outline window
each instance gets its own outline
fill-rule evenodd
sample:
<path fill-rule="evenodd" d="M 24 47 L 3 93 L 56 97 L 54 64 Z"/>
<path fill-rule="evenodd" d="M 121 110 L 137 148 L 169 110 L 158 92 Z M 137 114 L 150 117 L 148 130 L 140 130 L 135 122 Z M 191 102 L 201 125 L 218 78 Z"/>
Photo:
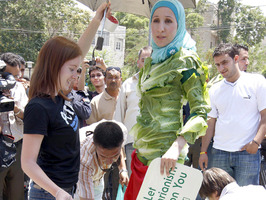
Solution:
<path fill-rule="evenodd" d="M 123 40 L 121 39 L 117 39 L 115 45 L 115 50 L 123 51 L 122 50 Z"/>

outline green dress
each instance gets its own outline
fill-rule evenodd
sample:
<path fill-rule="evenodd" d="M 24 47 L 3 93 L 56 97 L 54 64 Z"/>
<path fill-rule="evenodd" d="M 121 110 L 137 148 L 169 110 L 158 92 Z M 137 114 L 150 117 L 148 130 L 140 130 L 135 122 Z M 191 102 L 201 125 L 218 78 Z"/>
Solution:
<path fill-rule="evenodd" d="M 151 58 L 147 58 L 145 62 L 145 66 L 140 72 L 138 88 L 141 98 L 139 104 L 140 110 L 140 114 L 137 118 L 137 122 L 130 132 L 134 137 L 134 142 L 133 147 L 137 149 L 137 154 L 140 159 L 145 165 L 149 165 L 152 160 L 165 154 L 166 152 L 179 135 L 183 135 L 187 142 L 192 143 L 199 137 L 205 135 L 207 127 L 206 118 L 207 120 L 207 113 L 210 109 L 206 102 L 206 89 L 207 67 L 202 64 L 196 53 L 181 48 L 180 51 L 163 62 L 151 65 Z M 188 99 L 191 115 L 185 126 L 183 126 L 183 112 L 182 108 Z M 180 154 L 178 161 L 183 164 L 188 150 L 188 145 L 185 145 Z"/>

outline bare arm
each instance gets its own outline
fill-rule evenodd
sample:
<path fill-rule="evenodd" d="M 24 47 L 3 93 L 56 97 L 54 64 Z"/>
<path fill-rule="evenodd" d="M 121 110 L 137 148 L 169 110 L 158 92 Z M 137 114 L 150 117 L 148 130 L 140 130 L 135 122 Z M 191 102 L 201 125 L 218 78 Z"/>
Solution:
<path fill-rule="evenodd" d="M 183 136 L 178 136 L 176 140 L 173 143 L 166 153 L 162 156 L 160 169 L 160 173 L 163 174 L 164 174 L 164 170 L 166 170 L 166 175 L 168 176 L 170 175 L 169 171 L 171 168 L 174 169 L 179 156 L 182 149 L 185 146 L 186 142 L 186 141 Z"/>
<path fill-rule="evenodd" d="M 72 199 L 70 195 L 55 184 L 44 172 L 37 163 L 37 159 L 42 141 L 44 136 L 43 135 L 35 134 L 24 134 L 23 139 L 22 151 L 21 158 L 21 162 L 23 171 L 37 184 L 44 189 L 53 195 L 58 200 L 67 200 Z"/>
<path fill-rule="evenodd" d="M 82 56 L 82 60 L 84 59 L 86 55 L 90 48 L 92 42 L 97 31 L 101 21 L 103 17 L 105 8 L 108 7 L 107 11 L 106 16 L 110 16 L 111 15 L 110 12 L 111 12 L 110 7 L 110 3 L 103 3 L 97 10 L 95 15 L 91 22 L 89 24 L 87 28 L 80 38 L 78 42 L 78 46 L 79 45 L 81 49 L 83 54 Z"/>
<path fill-rule="evenodd" d="M 120 183 L 123 185 L 121 186 L 126 185 L 127 187 L 129 180 L 129 179 L 127 171 L 121 171 L 123 172 L 119 173 L 120 179 Z M 122 147 L 120 155 L 121 159 L 120 165 L 117 167 L 119 167 L 119 171 L 124 170 L 122 169 L 126 170 L 126 166 L 124 152 L 123 148 Z"/>
<path fill-rule="evenodd" d="M 260 112 L 261 116 L 261 119 L 257 133 L 253 140 L 244 146 L 241 150 L 246 150 L 248 153 L 253 154 L 257 153 L 259 146 L 258 144 L 262 144 L 261 143 L 265 136 L 266 130 L 266 109 L 265 109 Z"/>
<path fill-rule="evenodd" d="M 82 63 L 82 69 L 78 82 L 78 90 L 80 90 L 84 91 L 85 89 L 85 80 L 86 72 L 89 67 L 88 60 L 84 60 Z"/>
<path fill-rule="evenodd" d="M 206 130 L 206 135 L 202 137 L 202 141 L 201 152 L 207 152 L 208 147 L 212 138 L 213 138 L 215 131 L 216 118 L 210 118 L 207 123 L 208 125 L 207 132 Z M 201 154 L 199 159 L 199 163 L 201 170 L 203 170 L 207 169 L 208 165 L 208 158 L 207 154 Z"/>

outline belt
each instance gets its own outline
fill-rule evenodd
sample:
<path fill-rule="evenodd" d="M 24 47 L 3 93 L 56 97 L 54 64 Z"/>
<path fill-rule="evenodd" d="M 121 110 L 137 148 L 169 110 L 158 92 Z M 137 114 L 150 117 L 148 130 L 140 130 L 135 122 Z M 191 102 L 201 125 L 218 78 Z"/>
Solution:
<path fill-rule="evenodd" d="M 76 183 L 74 186 L 67 188 L 60 188 L 62 189 L 68 193 L 73 197 L 76 190 Z M 34 182 L 33 183 L 33 187 L 40 190 L 41 189 L 43 189 L 41 187 Z"/>

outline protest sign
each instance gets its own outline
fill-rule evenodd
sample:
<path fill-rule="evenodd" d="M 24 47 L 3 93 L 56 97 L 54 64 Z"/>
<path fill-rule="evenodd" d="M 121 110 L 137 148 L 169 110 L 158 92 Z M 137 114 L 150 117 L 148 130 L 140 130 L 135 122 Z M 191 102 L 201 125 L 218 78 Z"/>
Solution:
<path fill-rule="evenodd" d="M 170 175 L 167 177 L 165 172 L 163 176 L 160 173 L 160 163 L 162 159 L 158 158 L 153 160 L 149 166 L 137 198 L 137 200 L 195 200 L 197 196 L 199 190 L 203 179 L 202 173 L 198 170 L 194 168 L 190 167 L 177 163 L 175 169 L 170 171 Z"/>

